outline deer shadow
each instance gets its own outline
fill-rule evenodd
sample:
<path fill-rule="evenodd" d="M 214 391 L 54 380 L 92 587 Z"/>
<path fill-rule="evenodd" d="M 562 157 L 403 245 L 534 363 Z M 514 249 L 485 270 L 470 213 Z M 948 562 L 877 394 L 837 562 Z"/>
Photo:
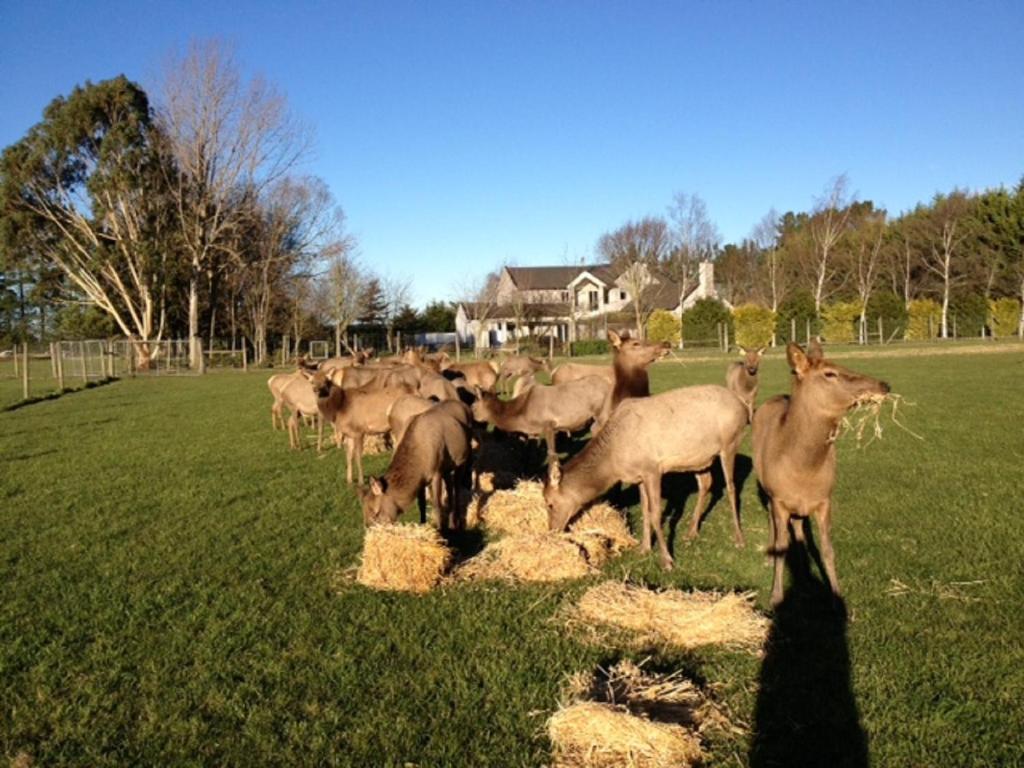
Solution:
<path fill-rule="evenodd" d="M 862 726 L 852 687 L 845 603 L 833 596 L 826 580 L 812 575 L 811 561 L 819 558 L 808 528 L 807 546 L 792 541 L 785 556 L 792 579 L 782 601 L 775 609 L 760 673 L 749 761 L 752 768 L 774 768 L 778 766 L 841 766 L 859 768 L 869 766 L 867 736 Z"/>

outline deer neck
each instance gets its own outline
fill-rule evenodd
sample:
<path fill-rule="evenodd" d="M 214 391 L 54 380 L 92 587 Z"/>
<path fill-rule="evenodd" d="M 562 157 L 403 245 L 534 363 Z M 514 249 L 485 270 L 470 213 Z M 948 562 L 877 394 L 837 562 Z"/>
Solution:
<path fill-rule="evenodd" d="M 801 465 L 811 467 L 820 466 L 834 454 L 834 438 L 840 419 L 822 413 L 797 389 L 791 397 L 783 426 L 784 444 L 788 446 L 791 457 Z"/>
<path fill-rule="evenodd" d="M 606 491 L 620 479 L 612 463 L 607 456 L 608 441 L 604 430 L 591 440 L 584 449 L 565 466 L 561 482 L 562 492 L 570 496 L 579 507 L 589 502 Z"/>
<path fill-rule="evenodd" d="M 617 359 L 613 363 L 615 378 L 614 391 L 616 402 L 629 397 L 646 397 L 650 395 L 649 377 L 646 368 L 628 365 Z"/>

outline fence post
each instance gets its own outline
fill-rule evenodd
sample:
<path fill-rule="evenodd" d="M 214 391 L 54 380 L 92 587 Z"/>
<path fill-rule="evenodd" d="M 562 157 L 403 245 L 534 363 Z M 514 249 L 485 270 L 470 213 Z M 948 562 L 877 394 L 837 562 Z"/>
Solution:
<path fill-rule="evenodd" d="M 51 370 L 51 378 L 56 379 L 56 362 L 54 352 L 54 342 L 50 341 L 48 347 L 49 347 L 49 351 Z"/>
<path fill-rule="evenodd" d="M 206 370 L 205 357 L 203 353 L 203 343 L 201 337 L 197 337 L 197 341 L 198 369 L 199 374 L 205 374 Z"/>
<path fill-rule="evenodd" d="M 456 361 L 459 362 L 460 358 L 461 351 L 460 338 L 458 331 L 456 331 L 455 338 L 455 345 Z"/>
<path fill-rule="evenodd" d="M 723 324 L 723 340 L 724 338 L 723 351 L 728 353 L 730 345 L 729 337 L 729 333 L 727 324 Z"/>
<path fill-rule="evenodd" d="M 554 341 L 554 335 L 551 328 L 549 326 L 549 332 L 548 336 L 549 340 L 549 361 L 553 361 Z"/>
<path fill-rule="evenodd" d="M 877 319 L 878 330 L 879 336 L 879 345 L 884 344 L 884 331 L 883 320 L 880 315 Z"/>
<path fill-rule="evenodd" d="M 63 359 L 61 342 L 55 342 L 54 346 L 56 353 L 56 375 L 59 391 L 63 392 L 65 388 L 63 368 Z"/>
<path fill-rule="evenodd" d="M 795 343 L 797 342 L 796 333 L 796 317 L 791 318 L 790 341 Z"/>
<path fill-rule="evenodd" d="M 14 371 L 14 375 L 17 379 L 20 375 L 20 370 L 18 344 L 13 342 L 12 346 L 13 350 Z"/>
<path fill-rule="evenodd" d="M 244 338 L 241 343 L 242 351 L 243 372 L 247 372 L 248 368 L 247 355 L 247 346 Z"/>
<path fill-rule="evenodd" d="M 806 331 L 805 344 L 808 345 L 811 339 L 811 321 L 809 317 L 806 320 Z"/>
<path fill-rule="evenodd" d="M 84 385 L 88 385 L 88 373 L 86 355 L 85 341 L 80 341 L 79 346 L 82 380 Z"/>
<path fill-rule="evenodd" d="M 930 314 L 928 317 L 928 338 L 930 341 L 933 337 L 933 326 L 932 317 Z"/>
<path fill-rule="evenodd" d="M 28 342 L 23 342 L 23 349 L 22 370 L 23 396 L 27 401 L 30 395 L 30 385 L 29 362 Z"/>
<path fill-rule="evenodd" d="M 954 313 L 953 318 L 953 324 L 952 322 L 953 330 L 953 337 L 955 341 L 958 335 L 957 330 L 957 317 Z"/>

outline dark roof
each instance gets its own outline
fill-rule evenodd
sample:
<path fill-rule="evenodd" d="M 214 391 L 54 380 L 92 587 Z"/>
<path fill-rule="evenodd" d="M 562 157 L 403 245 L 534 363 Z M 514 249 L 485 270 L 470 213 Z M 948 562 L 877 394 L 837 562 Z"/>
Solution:
<path fill-rule="evenodd" d="M 612 281 L 608 276 L 611 272 L 609 264 L 595 264 L 591 265 L 526 267 L 506 267 L 513 282 L 519 290 L 564 290 L 582 271 L 589 271 L 607 283 Z"/>
<path fill-rule="evenodd" d="M 663 276 L 659 276 L 659 283 L 648 288 L 645 292 L 646 304 L 652 309 L 675 310 L 680 304 L 679 284 Z M 627 304 L 622 307 L 620 311 L 632 311 L 633 303 L 631 299 Z M 687 297 L 698 288 L 700 284 L 696 283 L 685 293 Z"/>
<path fill-rule="evenodd" d="M 549 303 L 525 303 L 519 310 L 524 320 L 535 320 L 543 318 L 560 317 L 569 317 L 570 311 L 567 304 Z M 516 320 L 516 307 L 511 305 L 498 305 L 488 319 Z"/>

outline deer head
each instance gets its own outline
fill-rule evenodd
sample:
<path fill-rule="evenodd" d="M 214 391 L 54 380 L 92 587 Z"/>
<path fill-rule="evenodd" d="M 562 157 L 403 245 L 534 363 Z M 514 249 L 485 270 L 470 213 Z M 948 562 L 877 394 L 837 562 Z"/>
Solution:
<path fill-rule="evenodd" d="M 766 347 L 761 347 L 754 350 L 748 350 L 741 346 L 736 347 L 744 355 L 743 363 L 747 373 L 752 376 L 756 376 L 758 372 L 760 362 Z"/>
<path fill-rule="evenodd" d="M 544 488 L 543 493 L 548 513 L 549 531 L 560 532 L 564 531 L 568 523 L 580 507 L 561 489 L 561 471 L 560 464 L 557 458 L 552 458 L 549 467 L 548 476 Z"/>
<path fill-rule="evenodd" d="M 619 334 L 609 329 L 607 337 L 614 350 L 616 364 L 624 363 L 628 367 L 644 368 L 652 363 L 665 357 L 670 350 L 670 344 L 666 342 L 656 343 L 630 337 L 628 333 Z"/>
<path fill-rule="evenodd" d="M 328 374 L 323 371 L 318 370 L 314 372 L 304 369 L 300 369 L 300 372 L 310 383 L 314 393 L 318 398 L 325 398 L 329 396 L 334 385 Z"/>
<path fill-rule="evenodd" d="M 814 411 L 831 418 L 839 418 L 849 409 L 866 398 L 887 394 L 891 390 L 888 383 L 853 371 L 825 359 L 819 342 L 815 340 L 810 343 L 806 352 L 796 343 L 787 344 L 787 358 L 795 377 L 793 393 L 808 403 Z"/>
<path fill-rule="evenodd" d="M 387 493 L 387 480 L 383 478 L 371 478 L 367 488 L 361 488 L 356 489 L 362 504 L 364 523 L 368 528 L 369 526 L 395 522 L 398 518 L 401 511 Z"/>

